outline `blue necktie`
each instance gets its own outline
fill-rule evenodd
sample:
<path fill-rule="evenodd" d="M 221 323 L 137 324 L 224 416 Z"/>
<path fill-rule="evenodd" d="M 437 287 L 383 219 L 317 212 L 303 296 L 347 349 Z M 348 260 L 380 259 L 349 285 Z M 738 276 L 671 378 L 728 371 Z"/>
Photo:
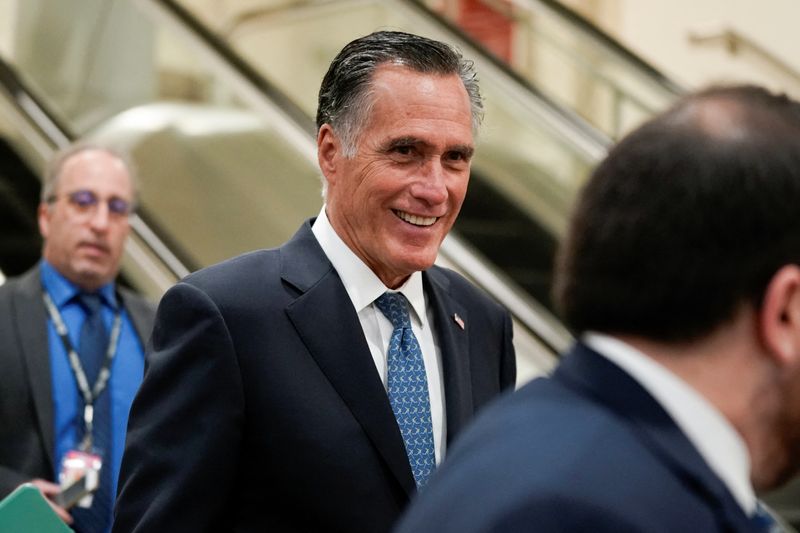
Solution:
<path fill-rule="evenodd" d="M 427 379 L 421 349 L 412 329 L 405 299 L 401 294 L 387 292 L 374 301 L 377 307 L 391 322 L 394 328 L 389 342 L 387 388 L 388 397 L 402 435 L 412 472 L 418 489 L 424 487 L 435 468 L 435 453 Z"/>
<path fill-rule="evenodd" d="M 74 507 L 71 513 L 75 521 L 72 527 L 79 533 L 100 533 L 110 530 L 113 501 L 111 491 L 111 407 L 109 385 L 94 402 L 93 430 L 92 437 L 93 448 L 102 454 L 103 464 L 100 474 L 99 487 L 94 494 L 91 507 L 87 508 Z M 107 331 L 102 318 L 102 302 L 99 295 L 83 293 L 78 297 L 86 315 L 80 334 L 78 354 L 90 388 L 93 388 L 106 356 L 109 340 Z M 78 443 L 82 442 L 85 432 L 85 427 L 83 423 L 83 409 L 85 405 L 81 396 L 79 415 Z"/>
<path fill-rule="evenodd" d="M 770 513 L 764 504 L 758 501 L 755 514 L 751 518 L 751 523 L 754 527 L 754 531 L 765 533 L 782 533 L 783 529 L 776 520 Z"/>

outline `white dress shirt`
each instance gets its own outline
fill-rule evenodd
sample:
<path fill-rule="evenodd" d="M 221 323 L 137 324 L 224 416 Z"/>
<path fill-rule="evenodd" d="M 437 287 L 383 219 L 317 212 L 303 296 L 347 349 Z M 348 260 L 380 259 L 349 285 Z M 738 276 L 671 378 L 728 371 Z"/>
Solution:
<path fill-rule="evenodd" d="M 628 344 L 610 336 L 589 331 L 583 337 L 583 342 L 621 368 L 640 384 L 663 407 L 694 446 L 712 470 L 723 482 L 747 515 L 752 517 L 756 508 L 756 498 L 750 480 L 750 460 L 744 441 L 722 413 L 693 388 L 662 365 Z"/>
<path fill-rule="evenodd" d="M 402 293 L 410 303 L 410 319 L 413 331 L 421 347 L 428 383 L 436 463 L 440 463 L 444 455 L 446 433 L 443 382 L 441 376 L 441 353 L 433 327 L 433 314 L 422 286 L 422 276 L 420 272 L 414 272 L 403 285 L 395 290 L 389 290 L 370 269 L 342 240 L 330 224 L 323 207 L 313 225 L 312 230 L 321 247 L 337 272 L 356 311 L 379 376 L 386 389 L 387 383 L 387 355 L 390 339 L 394 328 L 391 323 L 374 304 L 375 299 L 387 291 Z"/>

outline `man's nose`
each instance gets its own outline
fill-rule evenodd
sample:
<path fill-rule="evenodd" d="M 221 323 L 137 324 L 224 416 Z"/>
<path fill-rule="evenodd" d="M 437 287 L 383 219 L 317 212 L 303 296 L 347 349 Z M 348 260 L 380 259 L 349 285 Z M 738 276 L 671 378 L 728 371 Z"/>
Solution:
<path fill-rule="evenodd" d="M 97 231 L 103 231 L 108 228 L 110 221 L 110 211 L 107 202 L 99 201 L 92 212 L 89 220 L 91 228 Z"/>
<path fill-rule="evenodd" d="M 446 184 L 446 172 L 439 158 L 431 158 L 424 163 L 420 168 L 418 177 L 413 184 L 411 188 L 411 192 L 413 196 L 433 205 L 444 203 L 447 199 L 448 195 Z"/>

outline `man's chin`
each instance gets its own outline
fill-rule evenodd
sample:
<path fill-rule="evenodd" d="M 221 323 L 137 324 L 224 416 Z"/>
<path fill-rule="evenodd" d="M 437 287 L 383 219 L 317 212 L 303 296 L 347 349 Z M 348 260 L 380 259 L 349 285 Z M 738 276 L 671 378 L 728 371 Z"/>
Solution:
<path fill-rule="evenodd" d="M 73 280 L 83 288 L 87 290 L 95 290 L 111 281 L 115 276 L 109 273 L 108 269 L 103 269 L 87 267 L 76 269 L 77 275 L 77 280 Z"/>

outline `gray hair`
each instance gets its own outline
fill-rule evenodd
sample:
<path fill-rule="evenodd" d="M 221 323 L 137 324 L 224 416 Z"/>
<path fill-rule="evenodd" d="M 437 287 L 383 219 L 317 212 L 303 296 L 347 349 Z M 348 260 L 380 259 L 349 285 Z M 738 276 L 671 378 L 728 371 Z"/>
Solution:
<path fill-rule="evenodd" d="M 455 74 L 459 75 L 470 98 L 473 131 L 477 132 L 483 117 L 483 103 L 473 62 L 463 58 L 459 51 L 447 44 L 416 35 L 394 31 L 379 31 L 357 39 L 346 45 L 333 60 L 322 82 L 319 95 L 316 123 L 318 131 L 325 123 L 330 124 L 343 143 L 345 158 L 355 155 L 357 141 L 373 103 L 371 89 L 372 76 L 377 68 L 386 63 L 395 63 L 421 73 L 445 75 Z"/>
<path fill-rule="evenodd" d="M 134 193 L 132 206 L 134 210 L 138 204 L 139 192 L 139 183 L 134 164 L 126 154 L 109 147 L 84 141 L 80 141 L 60 150 L 53 154 L 47 165 L 41 190 L 40 201 L 45 204 L 53 201 L 64 166 L 69 159 L 81 153 L 89 151 L 102 151 L 121 161 L 125 167 L 130 177 L 130 182 Z"/>

